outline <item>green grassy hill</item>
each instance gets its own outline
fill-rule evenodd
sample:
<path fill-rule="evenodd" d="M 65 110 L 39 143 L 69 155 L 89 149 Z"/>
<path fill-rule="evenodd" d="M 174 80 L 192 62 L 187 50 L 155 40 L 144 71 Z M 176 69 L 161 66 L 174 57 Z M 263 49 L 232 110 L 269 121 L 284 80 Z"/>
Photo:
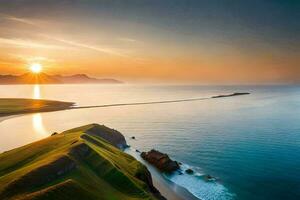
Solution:
<path fill-rule="evenodd" d="M 101 125 L 91 124 L 63 132 L 34 143 L 0 154 L 0 199 L 37 200 L 46 200 L 51 199 L 60 200 L 65 200 L 69 199 L 76 200 L 137 200 L 164 199 L 153 186 L 150 174 L 146 167 L 131 156 L 116 148 L 126 144 L 124 137 L 119 132 Z"/>

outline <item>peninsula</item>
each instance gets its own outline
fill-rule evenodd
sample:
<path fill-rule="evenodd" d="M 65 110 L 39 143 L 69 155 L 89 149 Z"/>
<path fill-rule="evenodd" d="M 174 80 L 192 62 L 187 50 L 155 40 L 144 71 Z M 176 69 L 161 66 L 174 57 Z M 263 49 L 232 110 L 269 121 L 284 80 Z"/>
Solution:
<path fill-rule="evenodd" d="M 31 99 L 13 98 L 0 98 L 0 117 L 2 117 L 12 115 L 30 113 L 41 112 L 45 112 L 63 110 L 70 109 L 75 104 L 72 102 L 67 102 L 48 100 Z"/>
<path fill-rule="evenodd" d="M 0 199 L 37 200 L 58 199 L 88 200 L 101 199 L 106 200 L 117 199 L 130 200 L 128 199 L 143 200 L 163 200 L 165 199 L 153 185 L 151 175 L 147 168 L 133 157 L 123 152 L 121 149 L 127 146 L 124 136 L 119 132 L 103 125 L 93 124 L 83 126 L 65 131 L 61 133 L 57 133 L 42 140 L 0 154 Z"/>

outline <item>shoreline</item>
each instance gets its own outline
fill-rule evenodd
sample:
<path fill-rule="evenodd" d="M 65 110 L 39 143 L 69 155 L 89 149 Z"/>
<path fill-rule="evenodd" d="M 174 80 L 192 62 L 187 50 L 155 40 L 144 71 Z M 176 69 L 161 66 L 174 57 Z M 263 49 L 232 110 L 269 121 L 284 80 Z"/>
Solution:
<path fill-rule="evenodd" d="M 14 115 L 33 113 L 51 112 L 64 110 L 79 109 L 99 108 L 108 107 L 131 106 L 145 105 L 160 104 L 177 103 L 184 102 L 201 101 L 222 98 L 231 97 L 251 94 L 247 92 L 237 92 L 228 94 L 212 96 L 208 97 L 193 98 L 181 99 L 170 100 L 156 101 L 143 102 L 121 103 L 111 104 L 95 105 L 81 106 L 77 106 L 75 102 L 68 102 L 52 100 L 41 99 L 19 98 L 0 98 L 0 118 L 9 116 Z M 21 108 L 14 109 L 16 106 Z"/>
<path fill-rule="evenodd" d="M 213 96 L 209 98 L 204 98 L 186 99 L 166 101 L 148 102 L 131 103 L 123 104 L 113 104 L 93 106 L 74 107 L 75 103 L 69 102 L 56 101 L 46 100 L 34 100 L 35 101 L 48 102 L 52 103 L 51 106 L 47 105 L 46 106 L 32 109 L 26 109 L 26 108 L 16 111 L 12 112 L 6 111 L 0 113 L 0 123 L 6 120 L 16 117 L 23 116 L 26 114 L 40 113 L 47 112 L 53 112 L 62 110 L 79 109 L 91 108 L 102 107 L 125 106 L 136 105 L 157 104 L 166 103 L 173 103 L 187 101 L 195 101 L 212 99 L 217 98 L 221 98 L 248 94 L 250 93 L 232 93 L 234 94 L 225 95 Z M 162 173 L 148 163 L 143 160 L 137 152 L 133 149 L 129 148 L 129 150 L 124 150 L 125 153 L 127 153 L 135 158 L 143 164 L 148 168 L 152 176 L 153 184 L 163 196 L 170 200 L 201 200 L 193 194 L 186 188 L 171 181 L 164 177 Z M 32 100 L 34 99 L 17 99 L 20 100 Z M 7 99 L 1 99 L 4 100 L 9 100 Z"/>
<path fill-rule="evenodd" d="M 200 200 L 200 199 L 196 197 L 185 188 L 170 181 L 163 177 L 162 173 L 160 172 L 152 166 L 144 161 L 135 151 L 129 148 L 124 150 L 124 152 L 132 156 L 147 167 L 151 174 L 154 187 L 166 198 L 169 200 Z M 7 116 L 0 116 L 0 123 L 6 120 L 8 120 L 12 118 L 23 116 L 27 114 L 32 114 L 30 113 L 26 113 L 22 114 L 15 114 Z"/>
<path fill-rule="evenodd" d="M 163 196 L 169 200 L 201 200 L 195 196 L 185 188 L 164 178 L 162 173 L 158 171 L 158 170 L 148 163 L 142 159 L 138 153 L 133 149 L 132 148 L 128 148 L 124 150 L 124 152 L 132 156 L 147 167 L 150 172 L 152 176 L 153 185 L 157 188 L 162 195 Z"/>

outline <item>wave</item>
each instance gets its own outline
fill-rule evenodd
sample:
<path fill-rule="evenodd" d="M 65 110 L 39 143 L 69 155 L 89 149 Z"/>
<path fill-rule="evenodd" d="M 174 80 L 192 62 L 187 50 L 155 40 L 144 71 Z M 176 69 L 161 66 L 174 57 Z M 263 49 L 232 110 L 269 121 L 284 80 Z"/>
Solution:
<path fill-rule="evenodd" d="M 223 185 L 219 183 L 217 179 L 212 177 L 207 178 L 207 174 L 201 172 L 201 168 L 189 166 L 188 164 L 182 163 L 180 165 L 180 170 L 177 171 L 171 174 L 162 173 L 163 178 L 164 178 L 179 186 L 184 188 L 190 192 L 194 196 L 202 200 L 234 200 L 236 195 L 232 193 Z M 140 157 L 140 153 L 135 150 L 137 149 L 130 147 L 126 149 L 125 148 L 125 152 L 133 156 L 138 160 L 147 165 L 149 165 Z M 189 174 L 184 171 L 191 168 L 194 172 L 193 174 Z"/>
<path fill-rule="evenodd" d="M 207 179 L 207 175 L 203 173 L 201 173 L 199 168 L 195 167 L 192 167 L 186 164 L 182 164 L 181 169 L 177 172 L 173 173 L 170 175 L 164 174 L 164 177 L 171 181 L 172 182 L 186 189 L 196 197 L 202 200 L 231 200 L 235 199 L 235 194 L 231 193 L 225 186 L 221 184 L 214 178 Z M 188 174 L 184 171 L 188 169 L 191 169 L 195 172 L 192 174 Z"/>

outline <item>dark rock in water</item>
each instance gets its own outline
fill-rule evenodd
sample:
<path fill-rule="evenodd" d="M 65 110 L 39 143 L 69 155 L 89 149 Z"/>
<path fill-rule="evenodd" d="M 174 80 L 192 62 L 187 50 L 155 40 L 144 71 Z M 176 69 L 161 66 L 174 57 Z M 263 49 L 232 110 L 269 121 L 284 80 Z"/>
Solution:
<path fill-rule="evenodd" d="M 53 136 L 59 134 L 56 132 L 54 132 L 50 135 Z"/>
<path fill-rule="evenodd" d="M 215 179 L 215 178 L 208 174 L 206 175 L 204 175 L 204 179 L 207 181 L 211 181 Z"/>
<path fill-rule="evenodd" d="M 177 173 L 180 175 L 184 174 L 180 171 Z"/>
<path fill-rule="evenodd" d="M 132 136 L 131 139 L 136 139 L 135 136 Z"/>
<path fill-rule="evenodd" d="M 193 174 L 195 172 L 191 169 L 188 169 L 184 171 L 188 174 Z"/>
<path fill-rule="evenodd" d="M 180 168 L 178 162 L 176 161 L 171 160 L 168 155 L 152 149 L 151 151 L 147 152 L 142 152 L 141 155 L 142 158 L 150 163 L 160 170 L 164 172 L 170 173 Z"/>
<path fill-rule="evenodd" d="M 140 153 L 140 152 L 137 148 L 135 151 L 139 153 Z"/>
<path fill-rule="evenodd" d="M 182 163 L 180 162 L 177 163 L 180 165 L 182 165 Z"/>

